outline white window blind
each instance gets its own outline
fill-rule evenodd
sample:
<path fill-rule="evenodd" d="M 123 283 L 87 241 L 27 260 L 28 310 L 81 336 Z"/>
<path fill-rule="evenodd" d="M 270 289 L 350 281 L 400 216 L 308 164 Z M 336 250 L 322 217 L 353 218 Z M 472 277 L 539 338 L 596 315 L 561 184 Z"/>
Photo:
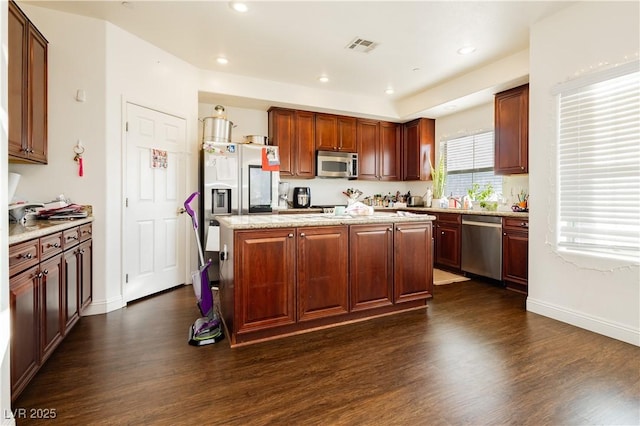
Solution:
<path fill-rule="evenodd" d="M 494 175 L 494 135 L 493 131 L 452 139 L 442 142 L 441 149 L 444 154 L 447 173 L 447 178 L 445 190 L 445 195 L 463 196 L 467 194 L 467 189 L 471 188 L 473 183 L 478 183 L 483 189 L 486 183 L 491 183 L 496 193 L 502 193 L 502 177 Z"/>
<path fill-rule="evenodd" d="M 601 73 L 599 77 L 591 75 L 582 81 L 573 81 L 559 88 L 559 129 L 558 152 L 559 214 L 558 249 L 630 260 L 640 262 L 640 74 L 636 64 Z"/>

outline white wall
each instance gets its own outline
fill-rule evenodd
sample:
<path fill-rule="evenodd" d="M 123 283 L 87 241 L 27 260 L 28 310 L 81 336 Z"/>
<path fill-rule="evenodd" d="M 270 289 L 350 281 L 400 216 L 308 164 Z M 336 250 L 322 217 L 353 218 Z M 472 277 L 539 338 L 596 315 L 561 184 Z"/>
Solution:
<path fill-rule="evenodd" d="M 636 2 L 580 2 L 534 25 L 531 32 L 530 107 L 530 186 L 535 198 L 530 217 L 529 250 L 529 295 L 527 306 L 529 310 L 640 346 L 640 274 L 638 265 L 632 266 L 615 262 L 580 256 L 571 257 L 559 254 L 554 248 L 557 210 L 554 201 L 557 196 L 555 164 L 556 158 L 556 138 L 555 100 L 550 91 L 556 85 L 603 63 L 616 64 L 638 56 L 640 42 L 639 11 L 640 4 Z"/>

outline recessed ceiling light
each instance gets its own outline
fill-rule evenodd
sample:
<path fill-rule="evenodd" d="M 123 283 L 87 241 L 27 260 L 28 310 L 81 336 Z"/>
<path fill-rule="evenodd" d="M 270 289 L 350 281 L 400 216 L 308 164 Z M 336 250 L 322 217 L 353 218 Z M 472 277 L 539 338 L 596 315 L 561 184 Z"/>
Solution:
<path fill-rule="evenodd" d="M 385 90 L 385 94 L 390 95 L 394 93 L 394 89 L 392 88 L 388 88 L 386 89 Z"/>
<path fill-rule="evenodd" d="M 229 5 L 232 9 L 238 12 L 243 13 L 248 11 L 248 7 L 245 3 L 241 2 L 233 1 L 234 2 L 230 2 Z"/>
<path fill-rule="evenodd" d="M 458 54 L 463 55 L 471 54 L 471 53 L 475 52 L 476 48 L 473 46 L 469 45 L 459 48 L 457 51 Z"/>
<path fill-rule="evenodd" d="M 218 57 L 216 60 L 217 63 L 223 65 L 229 64 L 228 63 L 228 59 L 224 57 Z"/>
<path fill-rule="evenodd" d="M 318 76 L 318 80 L 323 83 L 325 83 L 329 82 L 329 80 L 328 76 L 324 75 L 323 75 L 319 77 Z"/>

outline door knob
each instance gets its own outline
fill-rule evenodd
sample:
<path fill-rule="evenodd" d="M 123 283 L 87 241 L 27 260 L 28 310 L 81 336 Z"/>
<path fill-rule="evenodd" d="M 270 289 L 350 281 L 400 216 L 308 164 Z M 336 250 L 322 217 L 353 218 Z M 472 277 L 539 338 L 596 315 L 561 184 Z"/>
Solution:
<path fill-rule="evenodd" d="M 177 211 L 178 214 L 184 214 L 186 211 L 186 209 L 181 207 L 181 209 L 180 207 Z"/>

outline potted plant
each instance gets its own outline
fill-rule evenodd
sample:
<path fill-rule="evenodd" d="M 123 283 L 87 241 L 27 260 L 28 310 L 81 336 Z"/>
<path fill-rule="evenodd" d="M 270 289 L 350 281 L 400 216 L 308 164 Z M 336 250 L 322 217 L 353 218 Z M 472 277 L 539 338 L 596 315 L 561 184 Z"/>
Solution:
<path fill-rule="evenodd" d="M 446 172 L 444 156 L 441 153 L 436 167 L 431 164 L 430 157 L 429 162 L 431 169 L 431 173 L 433 185 L 433 194 L 432 207 L 440 207 L 441 199 L 443 198 L 446 181 Z"/>
<path fill-rule="evenodd" d="M 479 201 L 479 205 L 480 207 L 494 212 L 497 208 L 497 201 L 490 201 L 490 198 L 494 195 L 494 190 L 492 184 L 490 183 L 485 184 L 484 189 L 481 189 L 479 183 L 473 183 L 472 187 L 467 190 L 468 195 L 472 201 Z"/>

